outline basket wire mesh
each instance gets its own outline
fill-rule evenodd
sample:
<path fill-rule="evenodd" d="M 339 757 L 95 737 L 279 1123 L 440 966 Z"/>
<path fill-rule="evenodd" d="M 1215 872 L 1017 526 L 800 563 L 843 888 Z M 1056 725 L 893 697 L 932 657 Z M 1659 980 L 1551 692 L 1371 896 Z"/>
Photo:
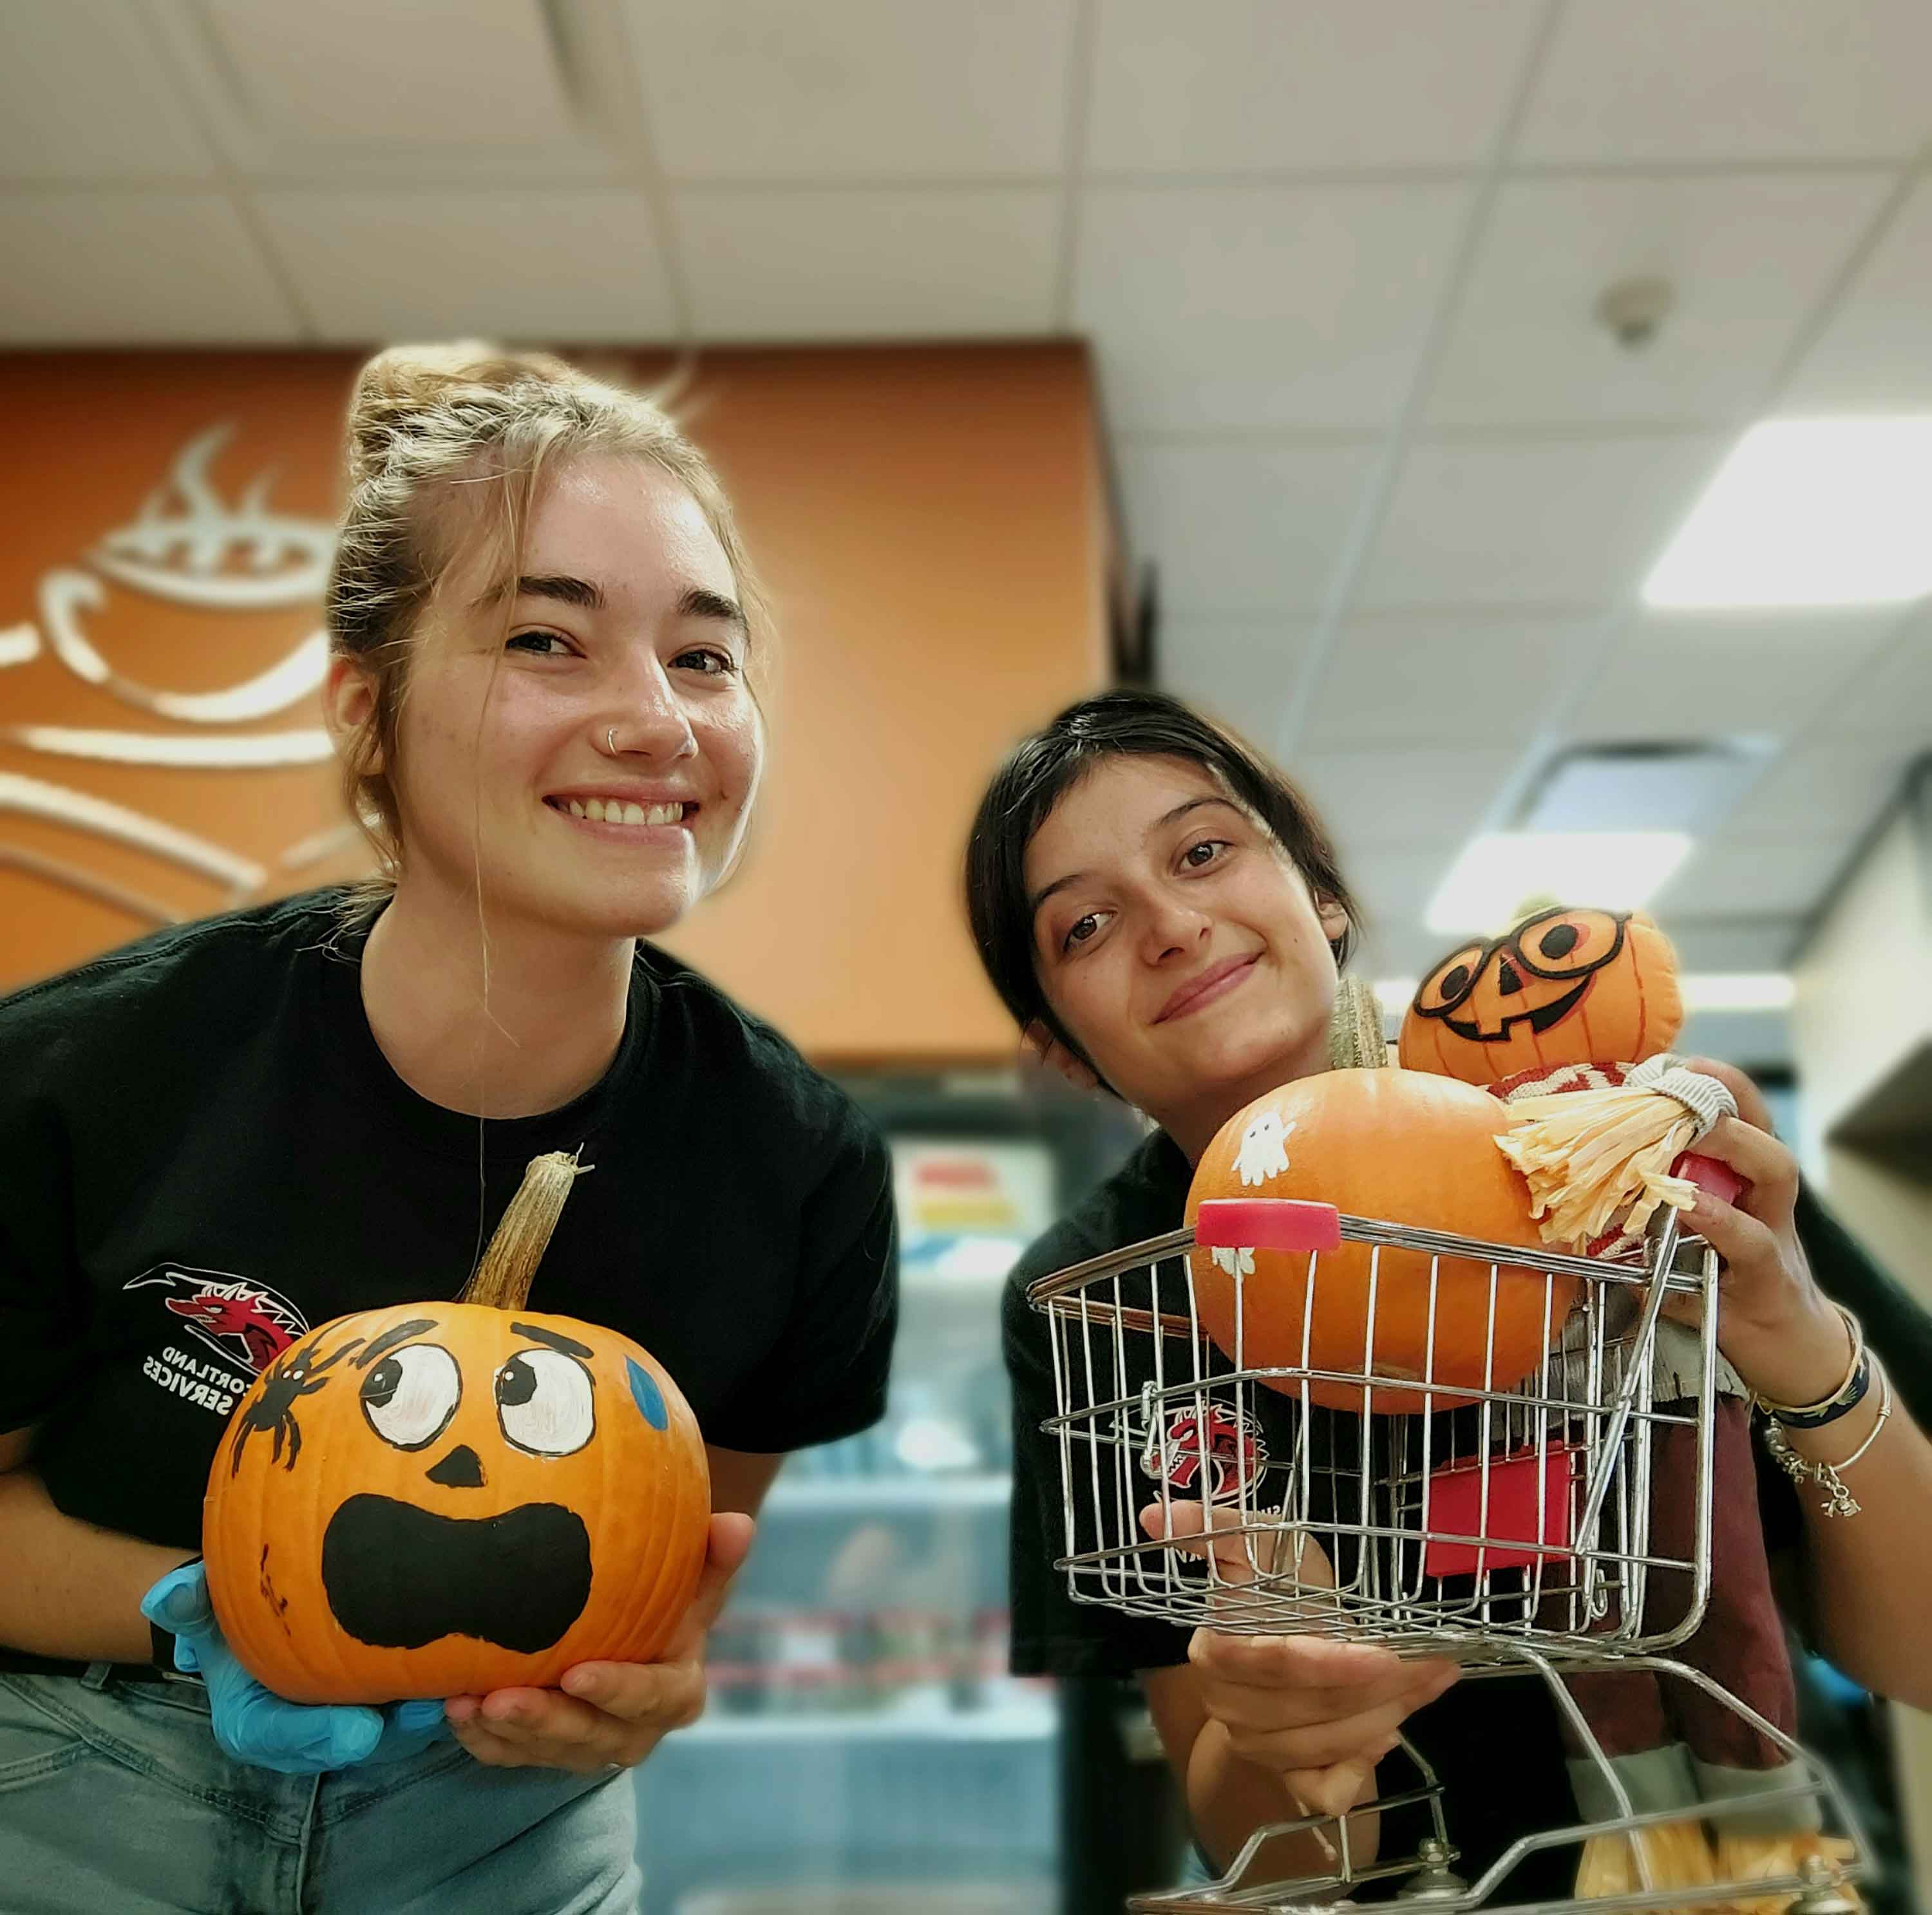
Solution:
<path fill-rule="evenodd" d="M 1479 1677 L 1541 1676 L 1584 1755 L 1600 1770 L 1616 1815 L 1522 1836 L 1471 1883 L 1456 1877 L 1436 1778 L 1409 1743 L 1402 1746 L 1420 1779 L 1344 1817 L 1302 1816 L 1258 1832 L 1223 1880 L 1208 1888 L 1133 1898 L 1132 1911 L 1186 1912 L 1334 1907 L 1335 1896 L 1373 1880 L 1405 1877 L 1400 1896 L 1440 1908 L 1552 1915 L 1794 1896 L 1793 1911 L 1832 1915 L 1866 1864 L 1849 1806 L 1822 1765 L 1706 1676 L 1660 1655 L 1696 1631 L 1709 1595 L 1718 1259 L 1662 1212 L 1637 1260 L 1565 1257 L 1282 1203 L 1291 1219 L 1277 1245 L 1307 1240 L 1301 1360 L 1288 1366 L 1248 1362 L 1244 1296 L 1254 1260 L 1210 1220 L 1134 1245 L 1036 1281 L 1028 1300 L 1046 1320 L 1057 1402 L 1046 1429 L 1058 1453 L 1063 1506 L 1061 1569 L 1073 1599 L 1190 1628 L 1342 1637 L 1454 1659 Z M 1723 1805 L 1639 1814 L 1562 1679 L 1606 1666 L 1694 1683 L 1764 1732 L 1794 1765 L 1778 1789 L 1748 1798 L 1757 1808 L 1790 1796 L 1797 1821 L 1825 1819 L 1848 1837 L 1843 1857 L 1760 1881 L 1658 1889 L 1637 1847 L 1638 1892 L 1582 1899 L 1510 1902 L 1509 1878 L 1530 1854 L 1673 1821 L 1722 1820 Z M 1359 1362 L 1316 1365 L 1310 1343 L 1325 1264 L 1344 1242 L 1368 1249 L 1366 1317 Z M 1376 1350 L 1376 1296 L 1384 1281 L 1415 1281 L 1416 1257 L 1426 1257 L 1426 1350 L 1420 1374 Z M 1526 1377 L 1497 1378 L 1496 1328 L 1504 1272 L 1520 1306 L 1523 1272 L 1542 1279 L 1543 1353 Z M 1263 1843 L 1293 1830 L 1316 1830 L 1333 1866 L 1293 1884 L 1245 1881 Z M 1350 1836 L 1354 1820 L 1426 1803 L 1433 1827 L 1411 1854 L 1372 1860 Z M 1483 1311 L 1486 1353 L 1480 1381 L 1450 1380 L 1435 1368 L 1438 1323 Z M 1189 1255 L 1205 1250 L 1233 1281 L 1233 1347 L 1220 1348 L 1204 1329 Z M 1370 1413 L 1378 1392 L 1396 1389 L 1425 1404 L 1419 1413 Z M 1654 1521 L 1660 1469 L 1688 1523 Z M 1671 1297 L 1695 1301 L 1694 1332 L 1666 1317 Z M 1258 1200 L 1237 1206 L 1247 1221 L 1270 1206 Z"/>

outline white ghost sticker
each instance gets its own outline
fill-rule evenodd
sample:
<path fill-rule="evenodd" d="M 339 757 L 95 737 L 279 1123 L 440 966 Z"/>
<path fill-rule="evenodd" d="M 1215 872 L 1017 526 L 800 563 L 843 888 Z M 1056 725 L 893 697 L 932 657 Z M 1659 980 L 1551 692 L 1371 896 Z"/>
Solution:
<path fill-rule="evenodd" d="M 1214 1263 L 1230 1276 L 1244 1276 L 1253 1274 L 1255 1252 L 1252 1248 L 1241 1248 L 1215 1246 L 1210 1248 L 1210 1257 Z"/>
<path fill-rule="evenodd" d="M 1268 1177 L 1286 1172 L 1289 1167 L 1285 1143 L 1298 1126 L 1293 1121 L 1284 1124 L 1278 1112 L 1270 1109 L 1259 1114 L 1246 1127 L 1237 1158 L 1237 1170 L 1244 1186 L 1260 1185 Z"/>

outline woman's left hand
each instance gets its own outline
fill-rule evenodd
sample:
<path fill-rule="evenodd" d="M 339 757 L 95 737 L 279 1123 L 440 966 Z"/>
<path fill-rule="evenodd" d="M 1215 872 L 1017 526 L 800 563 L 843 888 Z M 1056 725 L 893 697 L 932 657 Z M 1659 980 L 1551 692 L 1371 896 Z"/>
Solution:
<path fill-rule="evenodd" d="M 648 1665 L 596 1662 L 579 1664 L 564 1674 L 562 1689 L 512 1688 L 449 1699 L 446 1708 L 454 1736 L 478 1761 L 494 1766 L 548 1767 L 584 1773 L 634 1766 L 645 1759 L 665 1734 L 695 1721 L 704 1708 L 706 1691 L 704 1661 L 706 1639 L 751 1545 L 754 1525 L 746 1515 L 725 1512 L 712 1516 L 706 1560 L 693 1601 L 660 1660 Z"/>
<path fill-rule="evenodd" d="M 1794 1227 L 1799 1171 L 1791 1150 L 1772 1135 L 1768 1107 L 1750 1078 L 1730 1065 L 1704 1058 L 1688 1058 L 1687 1065 L 1723 1082 L 1738 1102 L 1738 1117 L 1722 1119 L 1694 1148 L 1696 1154 L 1722 1161 L 1745 1181 L 1734 1203 L 1702 1192 L 1684 1218 L 1684 1228 L 1703 1236 L 1722 1259 L 1718 1341 L 1723 1353 L 1751 1388 L 1772 1401 L 1790 1404 L 1815 1402 L 1829 1395 L 1843 1380 L 1850 1359 L 1850 1338 L 1840 1316 L 1820 1290 Z"/>

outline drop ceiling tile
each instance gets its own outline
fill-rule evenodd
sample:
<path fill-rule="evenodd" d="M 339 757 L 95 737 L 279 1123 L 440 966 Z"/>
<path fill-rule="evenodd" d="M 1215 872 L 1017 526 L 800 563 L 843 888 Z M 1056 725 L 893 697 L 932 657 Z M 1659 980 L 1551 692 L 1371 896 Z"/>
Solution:
<path fill-rule="evenodd" d="M 1885 650 L 1844 687 L 1844 696 L 1823 712 L 1821 729 L 1828 738 L 1892 742 L 1932 752 L 1932 607 L 1912 614 Z"/>
<path fill-rule="evenodd" d="M 1400 742 L 1437 745 L 1465 739 L 1486 746 L 1511 746 L 1528 741 L 1562 689 L 1578 675 L 1600 636 L 1589 622 L 1400 616 L 1354 618 L 1344 624 L 1312 706 L 1304 737 L 1312 745 Z"/>
<path fill-rule="evenodd" d="M 1361 586 L 1363 607 L 1520 604 L 1591 608 L 1634 591 L 1720 455 L 1722 442 L 1702 436 L 1648 435 L 1510 444 L 1422 444 L 1412 452 L 1400 478 Z"/>
<path fill-rule="evenodd" d="M 158 68 L 152 40 L 129 0 L 64 0 L 58 5 L 19 5 L 7 10 L 6 55 L 0 63 L 0 179 L 16 182 L 87 178 L 207 178 L 214 170 L 213 157 L 166 76 Z"/>
<path fill-rule="evenodd" d="M 1808 727 L 1839 689 L 1859 679 L 1898 628 L 1897 610 L 1642 614 L 1615 640 L 1602 671 L 1571 715 L 1569 729 L 1574 737 L 1594 741 L 1756 737 L 1783 742 Z"/>
<path fill-rule="evenodd" d="M 1510 750 L 1406 748 L 1300 751 L 1294 755 L 1291 773 L 1312 796 L 1346 858 L 1374 847 L 1411 844 L 1423 833 L 1460 841 L 1478 828 L 1519 762 L 1519 754 Z"/>
<path fill-rule="evenodd" d="M 902 0 L 841 0 L 836 7 L 800 6 L 794 0 L 626 0 L 636 65 L 658 162 L 674 179 L 692 180 L 998 178 L 1058 172 L 1064 163 L 1073 12 L 1072 0 L 978 0 L 970 6 L 905 5 Z"/>
<path fill-rule="evenodd" d="M 1794 748 L 1775 760 L 1746 794 L 1724 826 L 1724 838 L 1732 844 L 1753 843 L 1786 848 L 1802 844 L 1832 845 L 1848 856 L 1864 834 L 1898 795 L 1915 754 L 1906 748 L 1830 739 Z"/>
<path fill-rule="evenodd" d="M 1539 7 L 1528 0 L 1353 0 L 1340 5 L 1282 5 L 1279 0 L 1200 0 L 1178 8 L 1168 0 L 1098 0 L 1087 151 L 1089 167 L 1102 172 L 1178 172 L 1474 164 L 1494 135 L 1535 27 Z"/>
<path fill-rule="evenodd" d="M 1162 688 L 1200 707 L 1264 753 L 1271 753 L 1285 713 L 1299 684 L 1312 628 L 1307 622 L 1288 619 L 1227 622 L 1180 622 L 1162 619 L 1156 643 L 1158 676 Z"/>
<path fill-rule="evenodd" d="M 0 343 L 38 346 L 292 343 L 301 337 L 299 322 L 226 194 L 206 193 L 26 191 L 0 195 L 0 258 L 7 261 L 7 291 L 0 302 Z"/>
<path fill-rule="evenodd" d="M 1128 532 L 1136 558 L 1156 565 L 1162 605 L 1174 619 L 1256 613 L 1316 613 L 1321 610 L 1340 550 L 1358 510 L 1376 455 L 1369 444 L 1260 448 L 1233 442 L 1178 445 L 1128 439 L 1117 448 Z"/>
<path fill-rule="evenodd" d="M 1784 914 L 1703 918 L 1682 908 L 1660 915 L 1659 922 L 1677 952 L 1681 972 L 1730 973 L 1780 971 L 1786 968 L 1802 929 L 1801 920 Z"/>
<path fill-rule="evenodd" d="M 1430 900 L 1453 864 L 1462 841 L 1446 840 L 1425 843 L 1379 844 L 1349 852 L 1342 859 L 1342 875 L 1360 907 L 1366 934 L 1378 940 L 1399 928 L 1422 934 L 1426 951 L 1448 950 L 1450 943 L 1439 934 L 1427 932 L 1422 920 Z"/>
<path fill-rule="evenodd" d="M 1059 222 L 1058 196 L 1047 189 L 1016 189 L 757 191 L 688 188 L 675 196 L 681 257 L 699 333 L 709 340 L 796 340 L 992 336 L 1046 332 L 1051 325 Z"/>
<path fill-rule="evenodd" d="M 262 193 L 256 202 L 264 225 L 324 340 L 349 342 L 468 332 L 503 338 L 631 343 L 670 337 L 676 328 L 651 211 L 640 196 L 614 189 L 511 193 Z"/>
<path fill-rule="evenodd" d="M 1096 340 L 1112 421 L 1123 430 L 1227 427 L 1374 427 L 1391 421 L 1406 397 L 1469 194 L 1461 185 L 1418 184 L 1093 189 L 1081 207 L 1075 298 L 1076 327 Z"/>
<path fill-rule="evenodd" d="M 571 108 L 540 6 L 533 0 L 331 0 L 326 7 L 260 0 L 200 0 L 200 7 L 232 86 L 252 117 L 285 139 L 326 146 L 380 143 L 475 147 L 481 135 L 508 148 L 567 137 Z"/>
<path fill-rule="evenodd" d="M 622 123 L 636 108 L 610 48 L 617 22 L 579 5 L 552 7 L 544 0 L 334 0 L 320 7 L 293 0 L 142 0 L 202 123 L 230 163 L 254 181 L 274 187 L 475 190 L 488 182 L 513 190 L 566 178 L 578 184 L 610 178 L 635 137 Z"/>
<path fill-rule="evenodd" d="M 1852 853 L 1852 845 L 1828 840 L 1784 844 L 1731 841 L 1720 838 L 1699 845 L 1654 904 L 1661 922 L 1667 923 L 1676 916 L 1700 921 L 1727 918 L 1802 917 L 1821 901 Z"/>
<path fill-rule="evenodd" d="M 1882 201 L 1891 176 L 1877 171 L 1819 175 L 1626 177 L 1517 180 L 1498 193 L 1429 400 L 1432 424 L 1567 424 L 1604 421 L 1727 423 L 1758 398 Z M 1668 283 L 1673 302 L 1654 337 L 1636 349 L 1620 344 L 1594 312 L 1605 289 L 1628 279 L 1652 277 Z"/>
<path fill-rule="evenodd" d="M 1520 159 L 1566 162 L 1905 157 L 1932 129 L 1923 76 L 1932 67 L 1932 10 L 1916 0 L 1575 0 L 1564 11 L 1516 149 Z"/>
<path fill-rule="evenodd" d="M 1792 413 L 1842 411 L 1932 412 L 1932 182 L 1921 184 L 1895 218 L 1783 396 L 1779 409 Z"/>

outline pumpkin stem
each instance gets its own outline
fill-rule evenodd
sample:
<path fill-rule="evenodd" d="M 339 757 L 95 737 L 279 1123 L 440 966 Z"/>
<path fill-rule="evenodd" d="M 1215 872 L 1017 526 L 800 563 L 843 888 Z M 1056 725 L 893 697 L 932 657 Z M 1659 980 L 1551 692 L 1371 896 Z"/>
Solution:
<path fill-rule="evenodd" d="M 555 1152 L 532 1159 L 459 1301 L 512 1311 L 524 1308 L 532 1280 L 575 1179 L 592 1167 L 579 1164 L 578 1153 Z"/>
<path fill-rule="evenodd" d="M 1331 1068 L 1378 1068 L 1387 1066 L 1388 1060 L 1381 1007 L 1371 984 L 1359 978 L 1346 976 L 1338 978 L 1328 1034 L 1329 1065 Z"/>

